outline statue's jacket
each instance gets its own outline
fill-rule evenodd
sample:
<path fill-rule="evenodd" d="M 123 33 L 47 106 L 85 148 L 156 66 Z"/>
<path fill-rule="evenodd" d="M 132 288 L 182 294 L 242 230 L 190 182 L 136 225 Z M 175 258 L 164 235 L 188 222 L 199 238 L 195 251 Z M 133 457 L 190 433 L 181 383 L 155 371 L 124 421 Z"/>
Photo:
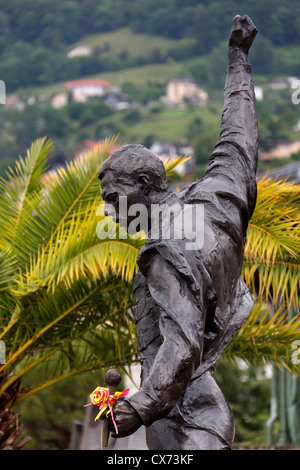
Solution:
<path fill-rule="evenodd" d="M 155 421 L 165 419 L 192 428 L 203 429 L 216 435 L 230 445 L 233 439 L 233 421 L 228 405 L 211 374 L 219 356 L 248 317 L 254 305 L 252 296 L 241 277 L 241 273 L 248 223 L 253 213 L 256 201 L 257 123 L 251 69 L 248 64 L 236 64 L 228 68 L 226 80 L 224 106 L 219 140 L 210 157 L 208 169 L 204 178 L 182 189 L 177 196 L 181 204 L 204 204 L 204 243 L 200 250 L 188 250 L 185 239 L 152 239 L 150 234 L 138 257 L 139 272 L 136 277 L 134 289 L 136 301 L 135 316 L 142 369 L 140 390 L 128 399 L 141 417 L 146 427 L 155 431 Z"/>

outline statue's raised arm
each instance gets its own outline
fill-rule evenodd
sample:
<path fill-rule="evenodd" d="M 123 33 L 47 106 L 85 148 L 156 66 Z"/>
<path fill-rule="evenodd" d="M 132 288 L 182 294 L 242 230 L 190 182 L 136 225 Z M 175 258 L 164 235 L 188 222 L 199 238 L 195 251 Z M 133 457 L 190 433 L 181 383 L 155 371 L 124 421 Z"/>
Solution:
<path fill-rule="evenodd" d="M 229 65 L 227 69 L 224 93 L 224 104 L 219 138 L 209 159 L 209 166 L 204 180 L 184 189 L 181 195 L 197 201 L 197 190 L 202 194 L 205 189 L 214 187 L 233 197 L 232 202 L 239 197 L 239 204 L 244 206 L 243 215 L 245 230 L 253 212 L 256 201 L 256 174 L 258 155 L 258 129 L 255 105 L 255 95 L 251 72 L 251 67 L 247 62 L 249 50 L 257 33 L 256 27 L 248 16 L 235 16 L 229 38 L 228 51 L 228 59 Z"/>
<path fill-rule="evenodd" d="M 242 148 L 252 166 L 255 172 L 257 167 L 258 143 L 257 118 L 256 119 L 254 88 L 251 77 L 251 67 L 247 64 L 248 52 L 257 33 L 257 31 L 249 16 L 235 16 L 229 40 L 228 56 L 229 60 L 225 89 L 224 105 L 219 144 L 226 140 L 226 136 L 231 133 L 231 142 Z"/>

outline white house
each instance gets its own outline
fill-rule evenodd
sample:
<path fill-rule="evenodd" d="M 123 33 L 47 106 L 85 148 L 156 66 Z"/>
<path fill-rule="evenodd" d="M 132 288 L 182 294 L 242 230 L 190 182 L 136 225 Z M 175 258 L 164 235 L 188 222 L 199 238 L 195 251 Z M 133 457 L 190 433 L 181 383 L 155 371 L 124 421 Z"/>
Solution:
<path fill-rule="evenodd" d="M 97 96 L 101 96 L 110 88 L 110 84 L 107 81 L 99 79 L 87 79 L 85 80 L 78 80 L 67 82 L 66 81 L 65 85 L 68 91 L 71 92 L 73 101 L 82 102 L 86 102 L 88 98 Z"/>
<path fill-rule="evenodd" d="M 273 149 L 267 152 L 261 152 L 260 155 L 260 159 L 264 161 L 268 161 L 273 160 L 284 158 L 288 158 L 292 155 L 298 153 L 300 150 L 300 140 L 295 140 L 293 141 L 285 141 L 281 142 Z"/>
<path fill-rule="evenodd" d="M 169 158 L 175 158 L 181 156 L 189 156 L 190 160 L 184 163 L 182 163 L 176 166 L 176 172 L 183 176 L 193 170 L 193 159 L 194 147 L 190 143 L 186 142 L 181 142 L 177 143 L 171 142 L 162 142 L 156 141 L 150 146 L 149 150 L 157 156 L 163 161 Z"/>
<path fill-rule="evenodd" d="M 130 100 L 129 96 L 121 92 L 120 89 L 116 88 L 111 88 L 108 93 L 106 93 L 104 97 L 102 99 L 103 102 L 108 105 L 111 109 L 116 110 L 116 111 L 129 109 L 131 106 Z"/>
<path fill-rule="evenodd" d="M 192 100 L 196 101 L 198 105 L 205 105 L 206 101 L 208 97 L 207 93 L 199 87 L 195 81 L 191 78 L 179 77 L 175 77 L 170 79 L 167 83 L 166 89 L 166 93 L 168 100 L 172 103 L 177 104 L 182 103 L 185 99 Z"/>
<path fill-rule="evenodd" d="M 58 109 L 66 105 L 68 101 L 68 98 L 67 93 L 58 93 L 60 94 L 56 94 L 51 100 L 51 103 L 54 108 Z"/>
<path fill-rule="evenodd" d="M 86 46 L 78 46 L 68 52 L 67 55 L 68 58 L 79 57 L 83 57 L 90 56 L 92 52 L 92 50 L 90 47 Z"/>
<path fill-rule="evenodd" d="M 256 100 L 261 101 L 263 100 L 263 88 L 260 86 L 254 86 L 254 91 Z"/>

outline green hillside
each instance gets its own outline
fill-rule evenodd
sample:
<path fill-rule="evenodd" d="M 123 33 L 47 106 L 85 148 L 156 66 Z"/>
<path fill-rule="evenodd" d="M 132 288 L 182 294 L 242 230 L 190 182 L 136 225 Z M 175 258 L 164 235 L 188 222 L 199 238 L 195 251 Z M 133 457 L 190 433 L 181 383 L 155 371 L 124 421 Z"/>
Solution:
<path fill-rule="evenodd" d="M 198 82 L 207 87 L 213 87 L 222 88 L 224 80 L 224 71 L 227 65 L 227 40 L 223 41 L 210 52 L 205 55 L 193 57 L 184 57 L 177 60 L 172 57 L 174 50 L 185 51 L 189 42 L 187 38 L 175 39 L 133 32 L 130 28 L 121 28 L 111 32 L 87 35 L 65 48 L 65 53 L 79 46 L 87 46 L 91 47 L 93 55 L 89 57 L 68 59 L 69 64 L 75 63 L 78 59 L 87 60 L 89 64 L 95 61 L 95 65 L 86 67 L 83 77 L 79 70 L 74 66 L 74 73 L 65 80 L 61 81 L 54 80 L 51 84 L 43 86 L 23 86 L 19 88 L 19 92 L 24 90 L 29 94 L 42 94 L 49 98 L 55 94 L 65 91 L 65 82 L 69 80 L 99 78 L 107 81 L 114 87 L 120 87 L 123 83 L 128 82 L 138 85 L 145 85 L 152 82 L 165 83 L 170 77 L 178 75 L 193 76 Z M 250 61 L 253 69 L 254 79 L 263 77 L 263 82 L 267 82 L 263 69 L 268 65 L 268 76 L 297 76 L 297 72 L 300 71 L 300 45 L 280 46 L 272 47 L 262 38 L 258 36 L 251 52 Z M 104 62 L 105 57 L 113 63 L 119 57 L 127 58 L 124 67 L 115 66 L 116 70 L 101 70 L 101 63 L 97 68 L 97 59 L 99 55 Z M 148 61 L 157 51 L 167 59 L 160 63 L 142 63 Z M 86 73 L 90 67 L 95 73 Z M 140 62 L 140 65 L 132 65 Z"/>
<path fill-rule="evenodd" d="M 67 159 L 75 148 L 85 139 L 98 140 L 109 135 L 120 135 L 120 142 L 133 141 L 148 145 L 155 140 L 172 140 L 177 142 L 187 139 L 198 147 L 199 164 L 205 161 L 218 135 L 223 99 L 223 89 L 227 64 L 227 38 L 230 28 L 234 3 L 224 2 L 225 17 L 221 16 L 217 2 L 213 2 L 208 6 L 204 0 L 197 5 L 191 0 L 182 5 L 172 0 L 166 0 L 170 8 L 167 12 L 164 7 L 152 12 L 150 5 L 159 5 L 155 0 L 125 2 L 117 0 L 87 0 L 71 8 L 70 2 L 55 0 L 53 8 L 61 16 L 54 21 L 45 0 L 37 0 L 37 12 L 42 5 L 46 13 L 40 26 L 36 21 L 36 13 L 31 9 L 31 17 L 12 16 L 15 7 L 22 4 L 21 0 L 12 0 L 11 9 L 0 0 L 3 5 L 2 17 L 13 18 L 16 24 L 13 30 L 0 33 L 0 48 L 1 78 L 7 85 L 7 96 L 15 92 L 26 107 L 21 111 L 4 106 L 0 110 L 1 137 L 0 142 L 0 173 L 19 154 L 24 155 L 32 140 L 43 135 L 53 138 L 57 147 L 56 156 L 62 160 Z M 272 77 L 300 76 L 300 47 L 295 36 L 287 34 L 281 23 L 276 35 L 272 28 L 264 24 L 265 18 L 260 12 L 260 4 L 255 0 L 256 10 L 253 18 L 259 29 L 250 57 L 255 85 L 266 85 Z M 108 81 L 112 87 L 119 87 L 137 106 L 137 110 L 113 111 L 102 103 L 72 103 L 60 109 L 53 109 L 50 100 L 55 94 L 66 92 L 65 81 L 98 78 Z M 291 127 L 299 121 L 298 110 L 291 102 L 291 92 L 286 90 L 275 96 L 264 95 L 264 102 L 258 104 L 260 128 L 260 143 L 266 151 L 283 139 L 297 138 Z M 165 86 L 168 79 L 177 75 L 192 77 L 208 91 L 209 100 L 205 109 L 189 105 L 184 109 L 167 109 L 158 102 L 159 97 L 165 94 Z M 86 57 L 68 58 L 67 53 L 76 46 L 91 46 L 92 54 Z M 3 53 L 1 58 L 1 37 L 11 41 L 9 52 L 3 47 Z M 27 106 L 28 98 L 36 96 L 35 105 Z M 29 29 L 30 18 L 35 20 L 35 29 Z M 278 4 L 272 14 L 272 18 L 278 18 Z M 122 10 L 126 3 L 127 16 Z M 89 22 L 93 18 L 94 26 L 90 27 Z M 112 8 L 112 3 L 121 8 Z"/>
<path fill-rule="evenodd" d="M 181 73 L 184 65 L 180 62 L 171 61 L 169 64 L 156 64 L 134 67 L 118 71 L 100 73 L 87 76 L 83 79 L 99 78 L 108 81 L 113 87 L 123 85 L 121 83 L 130 82 L 136 85 L 145 85 L 150 82 L 166 83 L 169 77 L 175 76 Z M 35 95 L 44 95 L 48 98 L 55 94 L 65 91 L 65 82 L 59 82 L 48 86 L 27 88 L 28 93 Z M 76 75 L 74 79 L 78 78 Z"/>
<path fill-rule="evenodd" d="M 92 48 L 97 48 L 101 50 L 107 50 L 107 53 L 113 53 L 120 54 L 125 52 L 133 56 L 140 55 L 144 55 L 158 48 L 162 52 L 166 52 L 171 47 L 178 45 L 184 41 L 182 40 L 168 38 L 146 34 L 134 33 L 128 28 L 122 28 L 115 31 L 104 33 L 94 34 L 86 36 L 80 40 L 68 47 L 68 51 L 80 45 L 88 46 Z"/>
<path fill-rule="evenodd" d="M 232 19 L 235 15 L 247 13 L 253 20 L 259 31 L 255 46 L 259 56 L 256 61 L 257 73 L 264 75 L 278 73 L 277 57 L 273 57 L 273 47 L 298 46 L 300 42 L 299 24 L 298 20 L 299 0 L 262 1 L 258 0 L 225 0 L 221 3 L 217 0 L 185 0 L 184 2 L 176 0 L 96 0 L 19 0 L 0 0 L 0 52 L 1 78 L 7 85 L 8 93 L 27 87 L 48 85 L 99 73 L 110 72 L 143 65 L 168 63 L 170 58 L 177 61 L 206 56 L 214 51 L 228 36 Z M 92 56 L 69 59 L 66 54 L 73 46 L 85 42 L 95 49 Z M 279 61 L 280 70 L 284 64 L 286 74 L 300 75 L 299 65 L 291 57 L 286 64 L 284 59 Z"/>

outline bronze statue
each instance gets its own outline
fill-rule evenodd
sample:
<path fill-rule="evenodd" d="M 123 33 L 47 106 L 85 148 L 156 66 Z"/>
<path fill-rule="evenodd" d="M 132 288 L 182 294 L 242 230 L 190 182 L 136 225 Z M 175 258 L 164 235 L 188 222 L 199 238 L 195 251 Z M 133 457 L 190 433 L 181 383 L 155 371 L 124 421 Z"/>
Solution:
<path fill-rule="evenodd" d="M 189 450 L 208 449 L 230 449 L 234 436 L 234 423 L 231 411 L 212 374 L 217 359 L 252 311 L 254 302 L 248 289 L 240 277 L 247 227 L 256 203 L 256 174 L 258 138 L 254 91 L 251 75 L 251 68 L 247 63 L 248 53 L 257 32 L 250 18 L 246 16 L 235 16 L 229 40 L 229 65 L 227 72 L 220 137 L 209 159 L 209 166 L 203 179 L 187 186 L 176 195 L 170 189 L 161 160 L 141 145 L 126 145 L 114 152 L 102 165 L 99 173 L 104 201 L 113 206 L 118 214 L 120 197 L 126 195 L 128 206 L 138 203 L 150 210 L 152 205 L 177 206 L 177 215 L 188 205 L 202 205 L 204 209 L 204 240 L 199 249 L 188 249 L 185 237 L 153 237 L 152 217 L 148 219 L 148 237 L 138 257 L 139 271 L 135 280 L 134 289 L 136 302 L 135 315 L 142 370 L 140 390 L 128 398 L 120 400 L 116 405 L 114 412 L 119 432 L 116 437 L 123 437 L 134 432 L 142 425 L 146 426 L 147 445 L 151 449 Z"/>

